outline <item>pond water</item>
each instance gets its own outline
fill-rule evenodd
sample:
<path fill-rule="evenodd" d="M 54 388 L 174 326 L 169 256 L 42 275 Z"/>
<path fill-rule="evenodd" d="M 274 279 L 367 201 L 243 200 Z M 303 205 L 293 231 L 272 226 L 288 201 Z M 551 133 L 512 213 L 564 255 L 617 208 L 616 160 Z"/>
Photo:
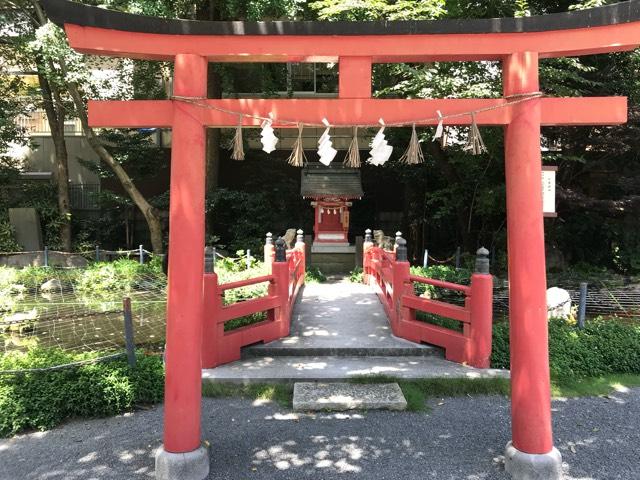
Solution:
<path fill-rule="evenodd" d="M 45 295 L 26 295 L 17 300 L 10 312 L 0 312 L 0 339 L 5 351 L 28 349 L 35 346 L 52 347 L 83 351 L 107 350 L 124 347 L 124 318 L 122 308 L 122 298 L 87 299 L 67 290 Z M 139 346 L 163 346 L 165 337 L 165 320 L 166 300 L 163 292 L 136 291 L 130 293 L 135 344 Z"/>

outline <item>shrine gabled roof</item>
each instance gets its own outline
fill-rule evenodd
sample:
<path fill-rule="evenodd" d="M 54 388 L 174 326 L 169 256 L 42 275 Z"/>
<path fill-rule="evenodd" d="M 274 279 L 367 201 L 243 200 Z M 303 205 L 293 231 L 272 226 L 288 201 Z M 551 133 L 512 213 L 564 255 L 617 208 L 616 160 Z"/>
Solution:
<path fill-rule="evenodd" d="M 301 195 L 305 198 L 315 198 L 334 197 L 354 199 L 362 197 L 364 193 L 362 188 L 361 175 L 358 169 L 347 168 L 342 166 L 332 166 L 326 167 L 319 163 L 311 163 L 301 170 Z"/>
<path fill-rule="evenodd" d="M 585 10 L 517 18 L 469 19 L 452 19 L 409 21 L 374 21 L 360 22 L 338 21 L 279 21 L 257 22 L 231 21 L 199 21 L 162 18 L 131 14 L 90 6 L 67 0 L 40 0 L 50 20 L 61 26 L 65 24 L 133 32 L 178 35 L 302 35 L 405 35 L 428 34 L 472 34 L 538 32 L 599 27 L 640 21 L 640 0 L 631 0 Z"/>

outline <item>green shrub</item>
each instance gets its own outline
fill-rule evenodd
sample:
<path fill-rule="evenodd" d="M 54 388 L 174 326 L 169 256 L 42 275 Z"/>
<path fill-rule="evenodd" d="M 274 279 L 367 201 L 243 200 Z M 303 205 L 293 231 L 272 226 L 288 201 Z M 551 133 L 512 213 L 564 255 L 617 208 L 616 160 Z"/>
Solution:
<path fill-rule="evenodd" d="M 149 289 L 150 286 L 154 288 L 164 288 L 166 284 L 166 278 L 161 270 L 159 261 L 141 264 L 136 260 L 122 258 L 112 262 L 97 262 L 84 269 L 78 269 L 78 276 L 75 287 L 80 294 L 91 296 L 95 299 L 100 299 L 122 298 L 122 296 L 130 294 L 133 290 L 140 288 Z"/>
<path fill-rule="evenodd" d="M 216 262 L 216 270 L 219 284 L 224 284 L 248 279 L 263 276 L 268 274 L 268 268 L 261 262 L 253 258 L 248 269 L 246 265 L 246 257 L 243 251 L 238 251 L 239 257 L 235 258 L 227 257 Z M 224 291 L 223 303 L 227 305 L 264 296 L 268 293 L 268 283 L 260 283 L 243 287 Z M 253 314 L 231 320 L 225 323 L 224 330 L 229 331 L 245 326 L 260 322 L 266 319 L 266 312 L 258 312 Z"/>
<path fill-rule="evenodd" d="M 16 242 L 15 237 L 15 233 L 13 228 L 10 222 L 5 220 L 0 220 L 0 251 L 7 252 L 11 252 L 22 251 L 22 247 Z"/>
<path fill-rule="evenodd" d="M 458 269 L 445 265 L 434 265 L 426 268 L 420 267 L 411 267 L 410 274 L 448 282 L 460 284 L 469 284 L 471 274 L 470 270 L 464 268 Z M 430 298 L 438 298 L 438 291 L 437 287 L 420 283 L 414 283 L 414 290 L 417 295 L 422 295 L 427 291 Z"/>
<path fill-rule="evenodd" d="M 614 318 L 589 320 L 585 328 L 581 330 L 561 319 L 550 319 L 549 324 L 549 348 L 550 368 L 552 375 L 557 377 L 570 376 L 596 376 L 613 373 L 621 373 L 640 374 L 640 325 L 626 322 Z M 502 322 L 495 325 L 493 331 L 493 350 L 491 364 L 497 368 L 509 368 L 509 326 L 507 322 Z"/>
<path fill-rule="evenodd" d="M 27 429 L 45 430 L 53 427 L 66 419 L 79 416 L 90 417 L 112 415 L 129 410 L 140 404 L 156 403 L 162 401 L 164 384 L 164 372 L 161 358 L 157 356 L 148 356 L 138 351 L 136 369 L 131 369 L 124 359 L 49 371 L 0 376 L 0 436 L 8 436 Z M 71 353 L 56 349 L 35 348 L 27 352 L 13 352 L 0 357 L 0 370 L 28 369 L 52 366 L 97 357 L 100 353 Z"/>
<path fill-rule="evenodd" d="M 324 274 L 318 267 L 312 266 L 307 265 L 305 273 L 305 283 L 321 283 L 326 282 L 327 278 Z"/>
<path fill-rule="evenodd" d="M 360 267 L 355 267 L 349 274 L 348 280 L 353 283 L 362 283 L 363 281 L 363 269 Z"/>

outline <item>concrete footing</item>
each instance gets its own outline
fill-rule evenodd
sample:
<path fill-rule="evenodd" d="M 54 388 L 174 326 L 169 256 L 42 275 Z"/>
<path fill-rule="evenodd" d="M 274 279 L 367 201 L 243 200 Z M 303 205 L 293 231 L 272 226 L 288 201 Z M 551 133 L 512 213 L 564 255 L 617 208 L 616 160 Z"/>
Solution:
<path fill-rule="evenodd" d="M 512 480 L 562 480 L 562 458 L 560 453 L 555 447 L 549 452 L 545 454 L 530 454 L 517 450 L 510 441 L 505 448 L 505 469 L 511 476 Z"/>
<path fill-rule="evenodd" d="M 165 451 L 162 446 L 156 451 L 155 466 L 155 476 L 156 480 L 203 480 L 207 478 L 209 473 L 209 457 L 207 449 L 201 447 L 193 451 L 184 453 L 173 453 Z"/>

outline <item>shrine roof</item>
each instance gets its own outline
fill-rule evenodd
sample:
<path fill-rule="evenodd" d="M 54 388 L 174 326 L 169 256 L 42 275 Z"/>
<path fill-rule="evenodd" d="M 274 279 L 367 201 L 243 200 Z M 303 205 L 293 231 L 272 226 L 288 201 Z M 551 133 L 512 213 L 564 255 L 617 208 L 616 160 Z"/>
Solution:
<path fill-rule="evenodd" d="M 177 35 L 272 35 L 279 36 L 294 35 L 298 36 L 329 35 L 405 35 L 428 34 L 474 34 L 539 32 L 599 27 L 640 21 L 640 0 L 630 0 L 590 9 L 517 18 L 423 20 L 417 21 L 371 21 L 361 22 L 339 21 L 270 21 L 256 22 L 234 21 L 200 21 L 162 18 L 124 13 L 65 0 L 40 0 L 50 20 L 61 26 L 68 24 L 132 32 Z"/>
<path fill-rule="evenodd" d="M 352 198 L 361 198 L 364 194 L 362 186 L 360 170 L 344 167 L 340 165 L 326 167 L 319 163 L 315 162 L 307 165 L 301 172 L 301 195 L 305 198 L 322 198 L 327 197 Z"/>

